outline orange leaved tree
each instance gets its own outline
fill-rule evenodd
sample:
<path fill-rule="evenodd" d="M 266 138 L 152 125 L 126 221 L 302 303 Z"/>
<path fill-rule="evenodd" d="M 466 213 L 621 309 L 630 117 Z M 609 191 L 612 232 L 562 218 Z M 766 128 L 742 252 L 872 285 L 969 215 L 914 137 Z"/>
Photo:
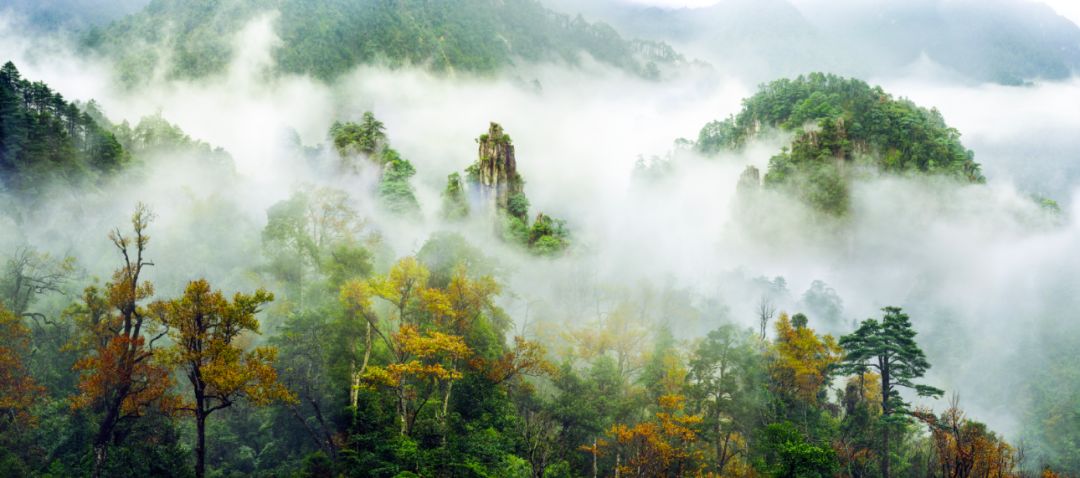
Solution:
<path fill-rule="evenodd" d="M 615 476 L 624 477 L 696 477 L 713 476 L 706 471 L 705 454 L 701 447 L 698 430 L 702 422 L 702 416 L 685 413 L 685 396 L 670 394 L 659 397 L 659 408 L 653 420 L 645 421 L 632 426 L 617 423 L 609 431 L 612 441 L 598 440 L 594 445 L 580 447 L 584 451 L 598 455 L 612 452 L 616 453 Z"/>
<path fill-rule="evenodd" d="M 12 436 L 22 428 L 33 423 L 29 410 L 34 401 L 45 391 L 31 377 L 24 361 L 30 349 L 30 332 L 20 318 L 0 304 L 0 436 Z M 1 446 L 4 438 L 0 438 Z"/>
<path fill-rule="evenodd" d="M 100 477 L 119 423 L 136 418 L 156 408 L 168 412 L 172 407 L 172 397 L 167 393 L 171 385 L 168 370 L 156 362 L 154 344 L 167 333 L 148 318 L 147 309 L 140 303 L 153 296 L 153 286 L 142 278 L 144 268 L 153 265 L 144 256 L 149 239 L 146 230 L 153 213 L 144 205 L 139 203 L 131 219 L 133 234 L 125 235 L 117 229 L 108 236 L 124 260 L 102 292 L 96 287 L 86 288 L 83 305 L 75 317 L 81 333 L 73 345 L 86 355 L 73 366 L 80 374 L 78 393 L 71 401 L 74 408 L 91 410 L 100 417 L 93 441 L 93 478 Z"/>

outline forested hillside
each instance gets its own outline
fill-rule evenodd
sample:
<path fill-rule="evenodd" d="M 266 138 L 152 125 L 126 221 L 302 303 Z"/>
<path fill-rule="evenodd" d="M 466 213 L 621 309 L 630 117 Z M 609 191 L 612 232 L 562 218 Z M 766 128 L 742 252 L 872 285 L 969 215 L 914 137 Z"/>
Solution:
<path fill-rule="evenodd" d="M 863 81 L 818 73 L 790 80 L 778 80 L 763 86 L 758 93 L 744 101 L 742 110 L 728 119 L 709 123 L 701 131 L 695 145 L 696 150 L 704 154 L 738 150 L 751 141 L 779 132 L 795 136 L 780 154 L 772 157 L 763 179 L 765 185 L 784 188 L 800 197 L 819 210 L 839 215 L 847 211 L 849 196 L 848 185 L 852 179 L 880 173 L 897 175 L 924 174 L 942 175 L 968 182 L 980 182 L 984 180 L 973 153 L 960 142 L 960 133 L 947 125 L 939 111 L 922 108 L 905 99 L 895 99 L 878 87 L 871 87 Z"/>
<path fill-rule="evenodd" d="M 140 12 L 88 33 L 86 46 L 119 59 L 121 71 L 130 79 L 142 79 L 160 65 L 169 77 L 191 78 L 221 71 L 230 60 L 234 48 L 233 35 L 258 14 L 278 11 L 275 31 L 283 42 L 273 55 L 282 72 L 311 74 L 323 79 L 333 78 L 361 64 L 421 65 L 443 72 L 491 73 L 521 62 L 559 62 L 577 65 L 583 52 L 599 61 L 647 78 L 658 78 L 663 67 L 679 63 L 683 57 L 662 43 L 625 39 L 610 26 L 552 12 L 535 0 L 467 0 L 451 2 L 436 1 L 248 0 L 202 1 L 155 0 Z M 133 44 L 145 45 L 135 50 L 127 48 Z"/>

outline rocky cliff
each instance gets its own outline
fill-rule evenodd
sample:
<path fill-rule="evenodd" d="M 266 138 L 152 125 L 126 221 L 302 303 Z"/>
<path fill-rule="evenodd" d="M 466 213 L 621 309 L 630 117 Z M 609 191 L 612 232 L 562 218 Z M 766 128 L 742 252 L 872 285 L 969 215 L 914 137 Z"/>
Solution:
<path fill-rule="evenodd" d="M 523 182 L 516 169 L 515 149 L 510 138 L 498 123 L 491 123 L 488 132 L 478 137 L 478 161 L 469 170 L 470 179 L 475 185 L 481 204 L 491 213 L 501 210 L 520 217 L 520 208 L 513 207 L 514 198 L 522 193 Z"/>

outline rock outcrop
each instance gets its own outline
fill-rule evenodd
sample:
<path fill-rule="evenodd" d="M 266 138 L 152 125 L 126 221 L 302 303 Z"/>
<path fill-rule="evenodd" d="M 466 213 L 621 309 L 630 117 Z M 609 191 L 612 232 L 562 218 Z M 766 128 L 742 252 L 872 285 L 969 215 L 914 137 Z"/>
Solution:
<path fill-rule="evenodd" d="M 490 212 L 501 211 L 511 212 L 511 199 L 523 191 L 523 182 L 516 169 L 515 150 L 510 138 L 497 123 L 491 123 L 488 132 L 477 139 L 479 160 L 474 165 L 469 172 L 470 179 L 475 183 L 480 201 Z"/>

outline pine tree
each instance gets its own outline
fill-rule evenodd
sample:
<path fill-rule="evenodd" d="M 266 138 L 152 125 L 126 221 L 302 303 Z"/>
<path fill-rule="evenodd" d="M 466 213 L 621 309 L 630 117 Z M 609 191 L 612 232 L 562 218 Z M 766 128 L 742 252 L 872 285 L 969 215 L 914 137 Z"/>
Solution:
<path fill-rule="evenodd" d="M 883 435 L 881 461 L 882 477 L 888 478 L 890 461 L 889 446 L 890 427 L 908 420 L 911 412 L 910 405 L 901 398 L 899 391 L 900 387 L 912 389 L 920 396 L 935 397 L 943 394 L 942 390 L 930 386 L 913 383 L 916 379 L 921 378 L 930 367 L 925 355 L 914 340 L 916 333 L 913 329 L 908 316 L 898 307 L 885 307 L 882 322 L 872 319 L 864 320 L 856 331 L 841 338 L 839 343 L 846 350 L 846 356 L 839 369 L 842 373 L 862 375 L 874 368 L 881 376 Z"/>

